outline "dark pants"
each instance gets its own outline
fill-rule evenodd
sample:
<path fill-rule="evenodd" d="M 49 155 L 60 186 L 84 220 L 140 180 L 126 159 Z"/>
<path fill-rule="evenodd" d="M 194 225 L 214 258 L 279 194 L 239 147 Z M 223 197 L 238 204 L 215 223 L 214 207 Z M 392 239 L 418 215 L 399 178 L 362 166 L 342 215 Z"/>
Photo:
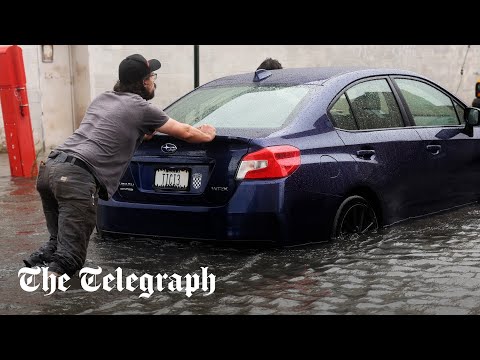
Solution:
<path fill-rule="evenodd" d="M 24 261 L 27 266 L 43 266 L 48 265 L 50 271 L 71 276 L 84 265 L 86 258 L 88 243 L 96 223 L 96 212 L 98 200 L 98 187 L 94 176 L 85 169 L 66 161 L 66 153 L 53 151 L 45 163 L 41 162 L 37 180 L 37 189 L 40 195 L 50 237 L 49 241 L 32 254 L 29 259 Z"/>

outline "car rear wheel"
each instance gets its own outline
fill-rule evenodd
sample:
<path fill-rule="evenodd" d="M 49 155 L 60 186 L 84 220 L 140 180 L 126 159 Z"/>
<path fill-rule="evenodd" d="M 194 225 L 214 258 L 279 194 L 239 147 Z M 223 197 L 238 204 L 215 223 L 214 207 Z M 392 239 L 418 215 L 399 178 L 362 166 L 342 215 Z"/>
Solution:
<path fill-rule="evenodd" d="M 355 195 L 349 197 L 344 200 L 337 211 L 334 222 L 332 238 L 342 240 L 353 240 L 359 238 L 367 233 L 378 229 L 378 223 L 377 216 L 373 207 L 363 197 Z"/>

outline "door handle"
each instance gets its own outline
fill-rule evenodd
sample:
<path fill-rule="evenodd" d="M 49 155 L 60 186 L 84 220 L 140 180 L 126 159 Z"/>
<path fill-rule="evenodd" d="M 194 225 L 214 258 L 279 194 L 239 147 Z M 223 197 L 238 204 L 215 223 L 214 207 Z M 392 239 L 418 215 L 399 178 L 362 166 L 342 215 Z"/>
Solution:
<path fill-rule="evenodd" d="M 374 154 L 375 156 L 375 150 L 358 150 L 356 153 L 359 158 L 366 159 L 370 159 Z"/>
<path fill-rule="evenodd" d="M 441 149 L 441 145 L 427 145 L 426 148 L 428 151 L 434 155 L 436 155 L 440 153 Z"/>

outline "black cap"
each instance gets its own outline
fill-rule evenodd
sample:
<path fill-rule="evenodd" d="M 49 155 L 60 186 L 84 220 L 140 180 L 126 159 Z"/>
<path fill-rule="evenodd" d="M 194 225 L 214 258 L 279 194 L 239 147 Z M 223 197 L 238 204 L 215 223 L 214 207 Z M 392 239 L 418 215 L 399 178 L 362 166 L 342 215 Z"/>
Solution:
<path fill-rule="evenodd" d="M 130 84 L 143 79 L 152 72 L 161 68 L 161 63 L 156 59 L 152 59 L 147 61 L 142 55 L 138 54 L 134 54 L 127 57 L 120 63 L 119 68 L 119 79 L 121 83 L 126 84 Z"/>

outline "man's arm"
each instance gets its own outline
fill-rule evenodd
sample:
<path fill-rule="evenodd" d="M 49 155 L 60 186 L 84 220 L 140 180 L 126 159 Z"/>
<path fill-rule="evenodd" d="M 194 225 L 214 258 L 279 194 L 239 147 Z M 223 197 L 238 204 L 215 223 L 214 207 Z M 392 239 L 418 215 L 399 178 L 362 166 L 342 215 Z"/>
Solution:
<path fill-rule="evenodd" d="M 196 128 L 190 125 L 182 123 L 170 118 L 165 124 L 155 130 L 157 132 L 163 133 L 172 136 L 190 143 L 198 143 L 209 142 L 213 140 L 216 135 L 216 131 L 214 127 L 210 125 L 203 125 L 198 128 Z"/>

